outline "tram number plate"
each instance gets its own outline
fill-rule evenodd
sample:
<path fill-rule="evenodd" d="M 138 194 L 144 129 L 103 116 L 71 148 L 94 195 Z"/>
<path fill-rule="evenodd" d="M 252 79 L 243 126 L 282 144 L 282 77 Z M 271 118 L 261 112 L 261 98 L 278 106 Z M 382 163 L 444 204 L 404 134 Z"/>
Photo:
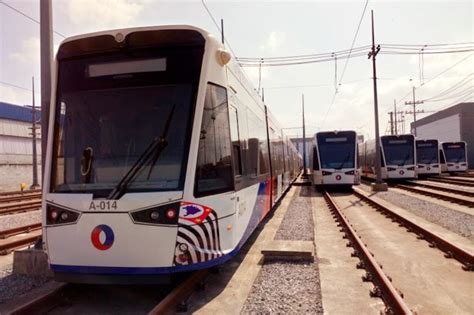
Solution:
<path fill-rule="evenodd" d="M 93 201 L 90 203 L 89 210 L 97 211 L 95 210 L 117 210 L 117 201 Z"/>

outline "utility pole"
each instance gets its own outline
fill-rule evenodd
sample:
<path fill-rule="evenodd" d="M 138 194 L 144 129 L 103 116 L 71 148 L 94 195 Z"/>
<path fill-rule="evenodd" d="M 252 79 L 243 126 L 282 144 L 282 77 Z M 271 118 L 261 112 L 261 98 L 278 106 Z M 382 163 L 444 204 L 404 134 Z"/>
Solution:
<path fill-rule="evenodd" d="M 398 125 L 397 114 L 396 104 L 396 100 L 394 98 L 394 113 L 395 129 L 395 135 L 398 135 L 398 129 L 397 131 L 398 127 L 397 129 Z"/>
<path fill-rule="evenodd" d="M 303 136 L 303 164 L 304 168 L 303 172 L 303 176 L 306 177 L 307 175 L 306 171 L 307 167 L 306 162 L 306 148 L 305 129 L 305 124 L 304 105 L 304 94 L 302 94 L 302 118 Z"/>
<path fill-rule="evenodd" d="M 393 135 L 394 135 L 394 127 L 393 112 L 389 112 L 390 118 L 390 134 Z"/>
<path fill-rule="evenodd" d="M 224 46 L 225 44 L 224 29 L 224 22 L 222 18 L 221 21 L 221 42 Z"/>
<path fill-rule="evenodd" d="M 416 125 L 415 127 L 416 119 L 416 105 L 425 103 L 422 101 L 416 101 L 415 98 L 415 88 L 413 85 L 412 91 L 413 97 L 413 101 L 411 102 L 405 102 L 405 105 L 413 105 L 413 114 L 414 122 L 413 120 L 414 126 L 413 133 L 416 138 Z"/>
<path fill-rule="evenodd" d="M 373 74 L 374 100 L 375 129 L 375 140 L 376 156 L 375 160 L 376 176 L 376 182 L 372 186 L 372 191 L 384 191 L 388 190 L 387 184 L 382 181 L 381 174 L 381 153 L 380 142 L 379 129 L 378 106 L 377 92 L 376 69 L 376 56 L 380 50 L 380 44 L 375 48 L 375 38 L 374 23 L 373 10 L 371 10 L 372 39 L 372 46 L 371 51 L 368 55 L 368 59 L 372 58 Z"/>
<path fill-rule="evenodd" d="M 44 174 L 46 157 L 46 151 L 48 135 L 49 116 L 51 97 L 51 66 L 53 46 L 52 45 L 52 4 L 51 0 L 40 0 L 40 46 L 41 68 L 41 113 L 42 111 L 41 128 L 42 132 L 41 145 L 42 178 L 44 178 Z"/>
<path fill-rule="evenodd" d="M 39 187 L 38 180 L 37 159 L 37 146 L 36 131 L 38 127 L 36 125 L 36 117 L 35 96 L 34 81 L 34 77 L 32 77 L 32 132 L 32 150 L 33 158 L 32 163 L 33 173 L 32 184 L 29 189 L 36 189 Z"/>

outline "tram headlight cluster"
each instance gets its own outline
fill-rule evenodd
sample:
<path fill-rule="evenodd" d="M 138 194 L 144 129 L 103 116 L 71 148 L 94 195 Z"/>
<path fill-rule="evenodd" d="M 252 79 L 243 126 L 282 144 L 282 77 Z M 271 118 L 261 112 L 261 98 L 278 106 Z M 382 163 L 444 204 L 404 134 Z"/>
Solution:
<path fill-rule="evenodd" d="M 135 223 L 158 224 L 177 224 L 178 220 L 178 216 L 180 207 L 180 202 L 166 205 L 133 212 L 130 214 L 132 218 Z"/>
<path fill-rule="evenodd" d="M 66 224 L 76 223 L 79 217 L 80 213 L 73 211 L 64 209 L 54 206 L 50 205 L 47 205 L 47 225 Z"/>

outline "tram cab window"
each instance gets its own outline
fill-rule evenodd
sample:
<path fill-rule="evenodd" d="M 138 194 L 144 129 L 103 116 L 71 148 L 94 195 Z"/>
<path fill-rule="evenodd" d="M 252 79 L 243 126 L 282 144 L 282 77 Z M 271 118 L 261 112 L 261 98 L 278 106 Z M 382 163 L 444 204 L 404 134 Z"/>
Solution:
<path fill-rule="evenodd" d="M 195 195 L 201 197 L 209 194 L 226 192 L 234 189 L 231 146 L 227 95 L 226 89 L 222 87 L 212 84 L 208 84 L 206 92 L 200 135 L 195 182 Z"/>

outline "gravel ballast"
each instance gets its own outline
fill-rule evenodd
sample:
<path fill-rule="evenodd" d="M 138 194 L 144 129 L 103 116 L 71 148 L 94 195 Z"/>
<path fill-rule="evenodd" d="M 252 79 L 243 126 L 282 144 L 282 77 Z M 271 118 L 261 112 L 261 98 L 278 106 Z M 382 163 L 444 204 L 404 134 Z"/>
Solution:
<path fill-rule="evenodd" d="M 474 242 L 474 216 L 447 208 L 435 203 L 423 200 L 417 198 L 392 191 L 390 189 L 386 192 L 377 192 L 375 196 L 376 196 L 417 215 L 431 222 L 439 225 Z M 371 191 L 370 186 L 362 184 L 359 187 L 367 191 Z"/>
<path fill-rule="evenodd" d="M 306 186 L 301 186 L 295 193 L 291 201 L 291 203 L 277 232 L 274 240 L 289 240 L 314 241 L 314 225 L 312 215 L 312 208 L 310 194 L 311 196 L 311 188 Z"/>
<path fill-rule="evenodd" d="M 5 215 L 0 216 L 0 230 L 4 230 L 18 227 L 27 225 L 41 222 L 41 210 L 33 211 L 28 212 Z"/>
<path fill-rule="evenodd" d="M 319 269 L 317 263 L 283 260 L 276 260 L 264 264 L 257 277 L 242 310 L 241 314 L 323 314 Z M 281 224 L 275 236 L 276 240 L 314 241 L 314 225 L 312 216 L 311 193 L 311 187 L 298 187 Z"/>
<path fill-rule="evenodd" d="M 22 275 L 12 274 L 12 264 L 7 266 L 2 266 L 0 270 L 0 304 L 17 297 L 23 294 L 41 286 L 50 281 L 50 278 L 44 277 L 31 277 L 26 275 Z"/>
<path fill-rule="evenodd" d="M 300 263 L 292 261 L 278 261 L 265 264 L 262 268 L 252 288 L 252 290 L 242 310 L 242 314 L 266 314 L 270 313 L 285 314 L 323 314 L 321 299 L 319 276 L 319 271 L 315 263 Z"/>

